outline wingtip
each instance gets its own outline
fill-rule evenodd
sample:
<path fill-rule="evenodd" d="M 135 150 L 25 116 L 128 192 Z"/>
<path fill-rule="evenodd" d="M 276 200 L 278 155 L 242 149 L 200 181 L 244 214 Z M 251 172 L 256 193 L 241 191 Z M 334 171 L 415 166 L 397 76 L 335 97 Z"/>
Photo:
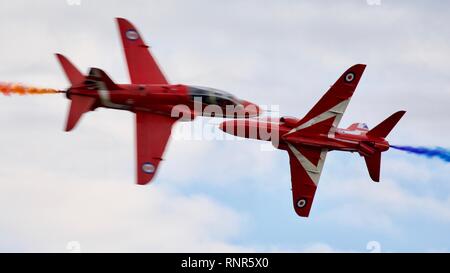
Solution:
<path fill-rule="evenodd" d="M 353 65 L 348 68 L 349 70 L 357 67 L 365 68 L 367 65 L 365 64 L 355 64 Z"/>
<path fill-rule="evenodd" d="M 71 65 L 71 62 L 68 57 L 67 57 L 64 55 L 60 53 L 55 53 L 55 55 L 59 62 L 60 61 L 62 63 L 70 63 Z"/>
<path fill-rule="evenodd" d="M 338 82 L 346 81 L 344 82 L 347 84 L 351 84 L 357 86 L 366 68 L 366 64 L 355 64 L 347 69 L 341 76 L 338 80 Z"/>
<path fill-rule="evenodd" d="M 380 177 L 373 177 L 371 176 L 372 181 L 377 183 L 380 182 Z"/>
<path fill-rule="evenodd" d="M 401 119 L 406 113 L 406 111 L 405 110 L 402 110 L 398 111 L 391 115 L 392 116 L 398 117 L 398 119 Z"/>
<path fill-rule="evenodd" d="M 343 73 L 346 74 L 352 72 L 358 74 L 363 74 L 365 70 L 367 65 L 363 64 L 355 64 L 351 66 Z"/>
<path fill-rule="evenodd" d="M 399 111 L 396 113 L 399 115 L 399 119 L 403 118 L 407 111 L 403 110 Z"/>
<path fill-rule="evenodd" d="M 126 18 L 118 17 L 117 16 L 116 21 L 119 27 L 121 26 L 126 27 L 130 27 L 134 28 L 133 24 L 127 19 Z"/>
<path fill-rule="evenodd" d="M 151 173 L 146 173 L 144 170 L 143 172 L 143 165 L 144 167 L 145 163 L 143 164 L 137 164 L 142 167 L 138 167 L 137 172 L 136 180 L 136 184 L 139 185 L 143 186 L 146 185 L 151 184 L 156 174 L 156 169 Z"/>
<path fill-rule="evenodd" d="M 143 177 L 138 178 L 136 184 L 141 186 L 145 186 L 146 185 L 151 184 L 152 181 L 154 176 L 149 177 L 151 178 L 141 178 Z"/>
<path fill-rule="evenodd" d="M 355 68 L 365 69 L 367 66 L 366 64 L 357 64 L 353 65 L 350 69 Z"/>
<path fill-rule="evenodd" d="M 59 53 L 56 53 L 54 54 L 57 59 L 60 60 L 65 59 L 65 56 L 63 54 Z"/>
<path fill-rule="evenodd" d="M 75 126 L 76 125 L 71 124 L 71 122 L 72 121 L 68 120 L 64 129 L 64 132 L 68 132 L 72 131 Z"/>
<path fill-rule="evenodd" d="M 117 17 L 115 18 L 117 22 L 126 21 L 128 20 L 122 17 Z"/>
<path fill-rule="evenodd" d="M 296 214 L 297 214 L 297 216 L 304 218 L 308 218 L 310 213 L 310 211 L 306 210 L 301 210 L 297 208 L 294 209 Z"/>

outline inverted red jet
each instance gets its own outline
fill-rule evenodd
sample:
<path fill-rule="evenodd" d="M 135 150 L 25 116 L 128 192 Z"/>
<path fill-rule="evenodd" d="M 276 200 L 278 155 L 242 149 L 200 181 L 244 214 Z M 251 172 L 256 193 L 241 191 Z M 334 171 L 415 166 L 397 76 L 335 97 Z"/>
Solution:
<path fill-rule="evenodd" d="M 309 112 L 301 119 L 285 117 L 275 120 L 263 120 L 259 119 L 225 121 L 219 126 L 222 131 L 241 137 L 272 141 L 276 148 L 287 151 L 290 158 L 291 178 L 294 209 L 299 216 L 308 217 L 327 153 L 334 150 L 353 152 L 357 152 L 364 157 L 371 179 L 379 183 L 380 177 L 381 153 L 389 149 L 389 144 L 385 139 L 390 132 L 405 113 L 405 111 L 396 112 L 371 130 L 363 123 L 356 123 L 345 129 L 338 128 L 339 123 L 358 84 L 366 66 L 359 64 L 348 69 Z"/>
<path fill-rule="evenodd" d="M 116 84 L 101 70 L 97 68 L 91 68 L 89 74 L 85 76 L 61 54 L 56 55 L 72 85 L 66 92 L 67 96 L 71 101 L 67 122 L 66 131 L 72 130 L 84 113 L 94 110 L 99 107 L 131 111 L 136 114 L 137 183 L 141 185 L 149 183 L 155 175 L 171 133 L 171 128 L 177 120 L 188 121 L 193 120 L 196 116 L 237 117 L 243 118 L 257 116 L 260 111 L 258 106 L 247 101 L 239 99 L 229 93 L 212 88 L 181 85 L 183 84 L 170 84 L 162 73 L 139 32 L 131 23 L 119 17 L 117 20 L 132 84 Z"/>

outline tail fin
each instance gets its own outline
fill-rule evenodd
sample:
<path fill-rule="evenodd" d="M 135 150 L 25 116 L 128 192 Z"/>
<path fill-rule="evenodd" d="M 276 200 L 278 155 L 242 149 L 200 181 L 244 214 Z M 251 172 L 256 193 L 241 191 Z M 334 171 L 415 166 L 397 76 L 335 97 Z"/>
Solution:
<path fill-rule="evenodd" d="M 98 68 L 91 68 L 89 73 L 89 77 L 87 79 L 88 84 L 91 83 L 96 85 L 98 89 L 107 90 L 117 90 L 121 89 L 118 85 L 114 83 L 112 79 L 102 70 Z"/>
<path fill-rule="evenodd" d="M 68 79 L 71 83 L 73 85 L 77 85 L 85 81 L 85 76 L 69 61 L 66 57 L 60 54 L 56 54 L 57 57 Z"/>
<path fill-rule="evenodd" d="M 80 119 L 83 114 L 93 109 L 96 103 L 96 99 L 92 97 L 87 97 L 76 95 L 71 95 L 70 98 L 71 99 L 69 111 L 67 119 L 65 131 L 71 131 L 76 125 Z M 57 57 L 66 75 L 72 86 L 79 86 L 83 85 L 87 79 L 66 57 L 60 54 L 56 54 Z"/>
<path fill-rule="evenodd" d="M 381 157 L 381 152 L 377 152 L 369 156 L 364 156 L 365 160 L 368 171 L 371 178 L 374 182 L 379 182 L 380 180 Z"/>
<path fill-rule="evenodd" d="M 387 136 L 407 111 L 398 111 L 386 119 L 367 133 L 367 135 L 375 137 L 386 138 Z M 381 156 L 381 152 L 377 151 L 371 155 L 364 156 L 366 164 L 369 174 L 373 181 L 378 182 L 380 181 Z"/>
<path fill-rule="evenodd" d="M 367 135 L 377 137 L 385 138 L 391 131 L 406 112 L 407 111 L 399 111 L 393 114 L 382 122 L 368 132 Z"/>

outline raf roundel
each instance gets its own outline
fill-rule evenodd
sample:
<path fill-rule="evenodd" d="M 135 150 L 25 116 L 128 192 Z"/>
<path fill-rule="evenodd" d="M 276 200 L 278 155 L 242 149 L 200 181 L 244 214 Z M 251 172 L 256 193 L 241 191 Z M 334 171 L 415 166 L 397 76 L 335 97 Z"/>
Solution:
<path fill-rule="evenodd" d="M 353 81 L 355 77 L 355 74 L 353 73 L 348 73 L 345 77 L 345 81 L 349 83 Z"/>
<path fill-rule="evenodd" d="M 153 164 L 149 163 L 145 163 L 142 165 L 142 169 L 144 173 L 149 174 L 153 174 L 155 172 L 155 168 Z"/>
<path fill-rule="evenodd" d="M 302 208 L 304 208 L 305 207 L 307 203 L 305 199 L 300 199 L 299 201 L 298 199 L 297 206 L 297 207 Z"/>
<path fill-rule="evenodd" d="M 133 40 L 133 41 L 138 39 L 139 37 L 139 35 L 136 30 L 132 29 L 131 29 L 126 32 L 126 36 L 129 40 Z"/>

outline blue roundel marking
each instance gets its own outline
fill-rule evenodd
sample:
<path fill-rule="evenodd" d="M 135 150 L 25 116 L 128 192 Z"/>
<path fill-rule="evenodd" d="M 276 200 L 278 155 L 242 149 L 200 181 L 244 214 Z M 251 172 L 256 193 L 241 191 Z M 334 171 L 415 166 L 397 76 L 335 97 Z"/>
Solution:
<path fill-rule="evenodd" d="M 353 81 L 355 77 L 355 74 L 351 72 L 349 73 L 345 76 L 345 81 L 349 83 Z"/>
<path fill-rule="evenodd" d="M 307 204 L 307 200 L 302 198 L 303 199 L 299 199 L 297 202 L 297 207 L 300 208 L 304 208 Z"/>
<path fill-rule="evenodd" d="M 133 40 L 133 41 L 138 39 L 139 37 L 139 35 L 136 30 L 132 29 L 129 30 L 125 32 L 126 36 L 129 40 Z"/>
<path fill-rule="evenodd" d="M 147 162 L 142 165 L 142 169 L 144 173 L 149 174 L 151 174 L 155 172 L 155 166 L 152 164 Z"/>

